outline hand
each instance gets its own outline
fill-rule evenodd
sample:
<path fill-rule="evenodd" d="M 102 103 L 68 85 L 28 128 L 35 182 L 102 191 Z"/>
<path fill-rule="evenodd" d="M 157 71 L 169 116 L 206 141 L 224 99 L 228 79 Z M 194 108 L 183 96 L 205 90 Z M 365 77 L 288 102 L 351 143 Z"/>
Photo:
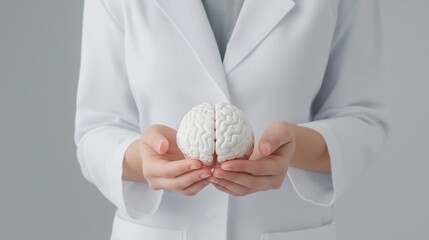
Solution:
<path fill-rule="evenodd" d="M 265 129 L 257 148 L 252 155 L 249 160 L 241 159 L 223 162 L 220 167 L 215 169 L 213 173 L 213 177 L 209 179 L 214 185 L 218 189 L 234 196 L 244 196 L 253 193 L 273 189 L 279 189 L 282 185 L 287 173 L 289 163 L 295 150 L 296 143 L 294 129 L 293 125 L 286 122 L 275 122 Z"/>
<path fill-rule="evenodd" d="M 143 174 L 151 189 L 156 190 L 162 189 L 177 193 L 182 195 L 191 196 L 196 194 L 209 184 L 207 178 L 211 176 L 211 170 L 207 167 L 203 167 L 201 160 L 185 159 L 178 147 L 176 141 L 176 131 L 168 127 L 161 125 L 152 125 L 143 133 L 140 141 L 139 150 L 142 161 Z"/>

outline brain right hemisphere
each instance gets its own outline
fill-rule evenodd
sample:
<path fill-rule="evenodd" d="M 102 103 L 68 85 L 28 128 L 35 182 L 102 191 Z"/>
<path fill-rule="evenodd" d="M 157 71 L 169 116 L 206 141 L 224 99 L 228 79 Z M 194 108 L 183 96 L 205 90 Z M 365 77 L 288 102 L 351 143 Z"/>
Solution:
<path fill-rule="evenodd" d="M 203 103 L 191 109 L 183 118 L 177 133 L 177 142 L 180 149 L 187 158 L 192 158 L 201 160 L 206 165 L 211 165 L 213 161 L 213 157 L 216 153 L 218 162 L 239 158 L 249 154 L 253 150 L 254 140 L 253 131 L 243 112 L 233 105 L 226 103 L 218 103 L 214 106 L 208 103 Z"/>

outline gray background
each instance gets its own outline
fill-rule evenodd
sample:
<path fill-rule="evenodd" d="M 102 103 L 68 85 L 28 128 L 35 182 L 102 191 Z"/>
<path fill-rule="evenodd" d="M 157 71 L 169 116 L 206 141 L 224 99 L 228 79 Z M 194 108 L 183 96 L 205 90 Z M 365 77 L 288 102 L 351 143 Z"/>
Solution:
<path fill-rule="evenodd" d="M 0 239 L 108 239 L 114 208 L 82 176 L 76 159 L 73 138 L 74 105 L 79 66 L 82 10 L 83 1 L 49 0 L 0 0 L 0 207 Z M 429 9 L 429 2 L 425 0 L 382 0 L 385 25 L 385 42 L 386 96 L 391 109 L 392 131 L 384 158 L 358 183 L 337 202 L 336 212 L 338 225 L 338 239 L 429 239 L 429 182 L 427 149 L 429 132 L 429 112 L 427 92 L 429 88 Z"/>

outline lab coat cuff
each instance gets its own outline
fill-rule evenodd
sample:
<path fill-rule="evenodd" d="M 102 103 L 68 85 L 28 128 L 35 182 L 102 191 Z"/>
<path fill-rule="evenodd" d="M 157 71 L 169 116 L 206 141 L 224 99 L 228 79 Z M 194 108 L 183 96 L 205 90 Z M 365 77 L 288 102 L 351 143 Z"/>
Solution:
<path fill-rule="evenodd" d="M 337 139 L 330 126 L 322 121 L 315 121 L 301 124 L 298 126 L 309 128 L 315 130 L 324 138 L 330 158 L 331 166 L 331 173 L 329 174 L 312 172 L 290 167 L 288 171 L 288 176 L 294 189 L 300 198 L 304 200 L 320 206 L 331 206 L 339 194 L 343 191 L 344 187 L 342 183 L 344 182 L 342 162 L 341 159 L 339 145 Z"/>
<path fill-rule="evenodd" d="M 111 191 L 110 200 L 115 204 L 119 211 L 127 213 L 131 218 L 137 218 L 145 214 L 152 214 L 156 211 L 161 197 L 159 192 L 154 192 L 150 190 L 147 183 L 132 183 L 122 179 L 123 163 L 125 153 L 130 145 L 132 143 L 141 137 L 137 134 L 131 134 L 127 137 L 122 139 L 114 152 L 112 157 L 108 175 L 109 177 L 109 184 L 111 187 Z M 138 185 L 138 196 L 134 196 L 129 193 L 130 189 L 135 189 Z M 139 197 L 139 201 L 135 200 Z"/>
<path fill-rule="evenodd" d="M 159 190 L 155 191 L 151 189 L 147 183 L 139 183 L 127 181 L 122 181 L 122 189 L 123 197 L 126 208 L 126 213 L 132 218 L 137 220 L 138 219 L 145 216 L 154 214 L 158 210 L 164 191 L 165 190 Z"/>
<path fill-rule="evenodd" d="M 147 183 L 141 183 L 126 181 L 122 179 L 123 171 L 123 161 L 126 151 L 130 144 L 139 139 L 140 135 L 134 135 L 122 141 L 113 157 L 114 161 L 114 166 L 111 167 L 111 186 L 113 186 L 114 195 L 117 199 L 112 201 L 116 203 L 119 210 L 128 214 L 131 218 L 136 219 L 145 215 L 151 215 L 157 210 L 162 197 L 163 191 L 154 191 L 150 189 Z"/>

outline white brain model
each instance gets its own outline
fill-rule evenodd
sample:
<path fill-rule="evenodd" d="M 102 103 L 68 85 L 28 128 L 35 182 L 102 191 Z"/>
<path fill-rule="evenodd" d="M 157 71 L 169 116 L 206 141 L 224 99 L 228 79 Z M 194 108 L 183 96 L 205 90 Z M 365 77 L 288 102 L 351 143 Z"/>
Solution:
<path fill-rule="evenodd" d="M 191 109 L 183 118 L 177 133 L 177 142 L 178 146 L 186 158 L 192 158 L 201 160 L 206 165 L 211 165 L 213 162 L 213 156 L 216 154 L 218 162 L 239 158 L 250 154 L 253 149 L 254 143 L 254 136 L 252 128 L 244 115 L 237 107 L 227 103 L 218 103 L 214 106 L 209 103 L 203 103 Z"/>

